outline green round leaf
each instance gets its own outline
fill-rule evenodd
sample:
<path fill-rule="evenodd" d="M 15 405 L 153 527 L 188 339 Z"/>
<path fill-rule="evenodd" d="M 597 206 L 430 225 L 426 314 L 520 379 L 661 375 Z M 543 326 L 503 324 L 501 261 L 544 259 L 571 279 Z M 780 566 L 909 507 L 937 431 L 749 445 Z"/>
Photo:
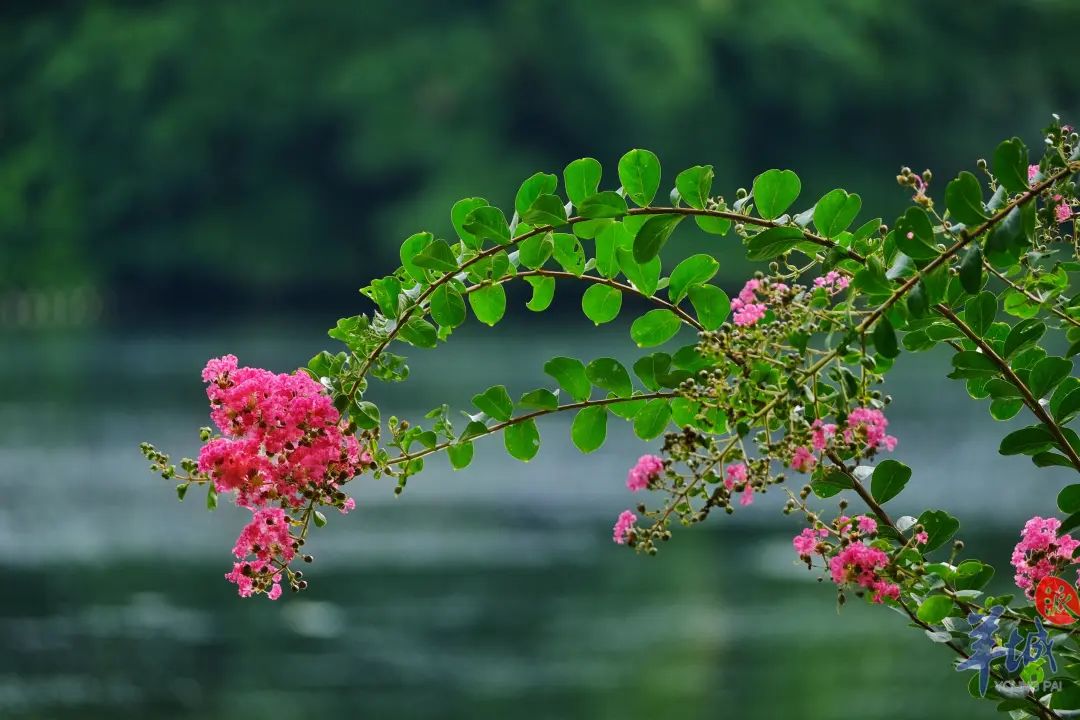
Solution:
<path fill-rule="evenodd" d="M 715 276 L 719 268 L 719 263 L 712 255 L 702 254 L 696 254 L 680 262 L 672 272 L 669 280 L 668 293 L 672 303 L 677 304 L 685 297 L 688 289 L 693 286 L 703 284 Z"/>
<path fill-rule="evenodd" d="M 874 468 L 871 481 L 871 494 L 877 502 L 884 503 L 895 497 L 904 489 L 912 474 L 911 469 L 902 463 L 891 459 L 885 459 Z"/>
<path fill-rule="evenodd" d="M 959 275 L 960 284 L 968 294 L 977 294 L 983 286 L 983 261 L 981 247 L 978 243 L 972 243 L 966 252 L 960 264 Z"/>
<path fill-rule="evenodd" d="M 553 254 L 556 261 L 565 271 L 578 276 L 582 275 L 586 263 L 584 250 L 578 238 L 571 234 L 563 233 L 554 233 L 553 238 L 554 243 Z"/>
<path fill-rule="evenodd" d="M 469 303 L 477 319 L 490 326 L 494 326 L 504 316 L 506 307 L 506 298 L 505 291 L 502 285 L 497 283 L 478 288 L 468 295 Z"/>
<path fill-rule="evenodd" d="M 953 610 L 955 605 L 952 599 L 944 595 L 935 595 L 928 598 L 920 604 L 917 610 L 917 617 L 922 621 L 928 624 L 940 624 Z"/>
<path fill-rule="evenodd" d="M 588 379 L 599 388 L 609 391 L 620 397 L 630 397 L 633 390 L 632 382 L 628 372 L 622 364 L 613 358 L 597 358 L 590 362 L 585 368 Z"/>
<path fill-rule="evenodd" d="M 952 218 L 965 225 L 976 226 L 988 217 L 983 209 L 982 190 L 978 180 L 973 174 L 967 171 L 963 171 L 953 180 L 948 183 L 945 193 L 946 205 Z"/>
<path fill-rule="evenodd" d="M 504 444 L 508 454 L 518 460 L 526 462 L 536 456 L 540 446 L 540 436 L 535 422 L 532 418 L 506 427 L 504 431 Z"/>
<path fill-rule="evenodd" d="M 475 395 L 472 399 L 474 405 L 490 417 L 500 421 L 507 421 L 512 417 L 513 409 L 513 403 L 504 385 L 497 385 L 489 388 L 482 393 Z"/>
<path fill-rule="evenodd" d="M 534 235 L 521 242 L 519 246 L 518 259 L 523 266 L 530 269 L 539 269 L 552 256 L 554 248 L 553 234 L 548 232 Z"/>
<path fill-rule="evenodd" d="M 480 240 L 491 240 L 500 244 L 506 244 L 510 242 L 510 233 L 508 224 L 502 210 L 492 206 L 482 206 L 474 209 L 467 216 L 464 223 L 464 229 Z"/>
<path fill-rule="evenodd" d="M 671 311 L 666 309 L 655 309 L 634 320 L 630 333 L 632 338 L 639 347 L 651 347 L 665 343 L 677 334 L 682 324 L 682 320 Z"/>
<path fill-rule="evenodd" d="M 994 153 L 992 163 L 993 173 L 1002 185 L 1011 193 L 1018 193 L 1027 190 L 1028 149 L 1020 139 L 1015 137 L 999 144 Z"/>
<path fill-rule="evenodd" d="M 471 463 L 474 453 L 473 443 L 467 441 L 453 444 L 447 447 L 447 452 L 451 465 L 454 470 L 458 470 L 466 468 Z"/>
<path fill-rule="evenodd" d="M 856 194 L 850 194 L 839 188 L 831 191 L 819 200 L 814 209 L 813 217 L 814 225 L 822 235 L 828 238 L 835 237 L 848 228 L 860 211 L 862 204 L 860 196 Z"/>
<path fill-rule="evenodd" d="M 1080 484 L 1073 484 L 1067 486 L 1060 491 L 1057 497 L 1057 506 L 1064 514 L 1071 514 L 1076 512 L 1080 512 Z"/>
<path fill-rule="evenodd" d="M 601 284 L 596 284 L 589 287 L 582 296 L 582 308 L 585 315 L 597 325 L 612 321 L 618 316 L 622 302 L 622 292 L 616 288 Z"/>
<path fill-rule="evenodd" d="M 539 197 L 545 195 L 550 196 L 555 192 L 558 181 L 556 175 L 538 172 L 523 182 L 518 191 L 515 198 L 515 211 L 523 218 Z M 559 202 L 560 208 L 563 203 Z"/>
<path fill-rule="evenodd" d="M 689 288 L 688 293 L 700 324 L 707 330 L 716 330 L 727 318 L 731 309 L 730 299 L 724 291 L 714 285 L 696 285 Z"/>
<path fill-rule="evenodd" d="M 649 401 L 634 417 L 634 433 L 643 440 L 652 440 L 663 433 L 671 417 L 671 408 L 668 400 L 658 398 Z"/>
<path fill-rule="evenodd" d="M 637 360 L 633 366 L 633 370 L 644 386 L 653 391 L 657 391 L 661 388 L 660 380 L 668 371 L 671 366 L 671 356 L 662 352 L 655 352 Z"/>
<path fill-rule="evenodd" d="M 706 201 L 710 198 L 714 175 L 713 167 L 709 165 L 699 166 L 698 165 L 687 169 L 678 174 L 675 185 L 682 199 L 691 207 L 698 209 L 705 209 Z"/>
<path fill-rule="evenodd" d="M 749 238 L 746 243 L 748 260 L 756 261 L 771 260 L 784 254 L 793 249 L 805 239 L 802 230 L 796 227 L 782 226 L 768 229 Z"/>
<path fill-rule="evenodd" d="M 639 230 L 634 239 L 633 252 L 634 259 L 639 263 L 645 263 L 656 257 L 669 239 L 675 228 L 686 217 L 681 215 L 659 215 L 649 218 Z"/>
<path fill-rule="evenodd" d="M 524 222 L 536 227 L 547 225 L 558 226 L 566 224 L 567 218 L 564 203 L 561 198 L 554 195 L 546 194 L 536 198 L 530 208 L 523 213 L 522 218 Z"/>
<path fill-rule="evenodd" d="M 580 402 L 588 399 L 591 393 L 592 386 L 587 376 L 585 366 L 580 360 L 566 357 L 554 357 L 544 365 L 544 372 L 554 378 L 562 389 L 570 395 L 575 401 Z"/>
<path fill-rule="evenodd" d="M 431 316 L 439 325 L 452 328 L 460 326 L 466 320 L 466 308 L 464 300 L 459 292 L 447 282 L 435 289 L 431 297 L 430 306 Z"/>
<path fill-rule="evenodd" d="M 437 346 L 438 334 L 436 328 L 421 317 L 413 317 L 399 327 L 398 336 L 401 340 L 416 347 L 431 349 Z"/>
<path fill-rule="evenodd" d="M 1028 383 L 1029 388 L 1032 394 L 1036 399 L 1041 398 L 1052 390 L 1067 377 L 1072 373 L 1072 362 L 1061 357 L 1049 356 L 1039 361 L 1031 370 Z"/>
<path fill-rule="evenodd" d="M 964 314 L 964 319 L 967 325 L 980 337 L 984 337 L 995 319 L 997 312 L 997 297 L 991 292 L 985 290 L 966 302 Z"/>
<path fill-rule="evenodd" d="M 917 520 L 918 524 L 923 525 L 928 537 L 928 541 L 921 546 L 922 552 L 927 553 L 940 547 L 950 540 L 959 528 L 959 521 L 944 511 L 938 510 L 929 510 L 922 513 Z"/>
<path fill-rule="evenodd" d="M 762 218 L 769 219 L 775 219 L 785 212 L 794 202 L 798 197 L 801 191 L 801 182 L 796 174 L 789 170 L 770 169 L 756 177 L 752 185 L 753 200 Z"/>
<path fill-rule="evenodd" d="M 558 398 L 554 393 L 547 389 L 541 388 L 523 394 L 518 402 L 518 406 L 523 408 L 553 411 L 558 408 Z"/>
<path fill-rule="evenodd" d="M 451 212 L 451 220 L 455 230 L 465 246 L 474 249 L 478 249 L 483 245 L 482 240 L 465 228 L 467 217 L 476 209 L 490 204 L 484 198 L 472 197 L 457 201 L 453 206 Z"/>
<path fill-rule="evenodd" d="M 586 198 L 578 207 L 579 213 L 582 217 L 600 220 L 618 218 L 627 214 L 628 209 L 625 199 L 614 191 L 602 191 Z"/>
<path fill-rule="evenodd" d="M 897 341 L 896 334 L 891 322 L 888 317 L 883 315 L 876 324 L 873 333 L 873 339 L 874 345 L 880 355 L 887 358 L 896 358 L 899 354 L 899 347 Z"/>
<path fill-rule="evenodd" d="M 661 272 L 661 263 L 659 255 L 644 263 L 640 263 L 634 258 L 632 250 L 617 246 L 616 252 L 619 268 L 634 287 L 645 296 L 652 296 L 657 290 Z"/>
<path fill-rule="evenodd" d="M 1041 425 L 1033 425 L 1014 431 L 1001 440 L 998 452 L 1003 455 L 1025 454 L 1032 455 L 1048 450 L 1054 444 L 1054 439 L 1048 429 Z"/>
<path fill-rule="evenodd" d="M 618 174 L 623 187 L 627 195 L 638 205 L 642 207 L 648 206 L 652 201 L 659 187 L 661 174 L 661 167 L 658 158 L 650 151 L 638 149 L 634 149 L 625 154 L 618 162 Z"/>
<path fill-rule="evenodd" d="M 400 249 L 400 257 L 403 267 L 412 278 L 422 283 L 426 282 L 427 278 L 424 270 L 413 263 L 413 258 L 427 246 L 434 239 L 432 234 L 428 232 L 421 232 L 413 235 L 404 241 Z"/>
<path fill-rule="evenodd" d="M 926 212 L 919 207 L 910 207 L 896 222 L 893 233 L 893 237 L 898 248 L 907 255 L 916 260 L 927 260 L 938 256 L 938 251 L 934 244 L 933 226 Z"/>
<path fill-rule="evenodd" d="M 607 419 L 607 411 L 604 406 L 594 405 L 582 409 L 576 414 L 571 427 L 571 437 L 575 446 L 583 453 L 590 453 L 600 448 L 606 439 Z"/>
<path fill-rule="evenodd" d="M 601 163 L 592 157 L 575 160 L 564 169 L 564 185 L 568 197 L 575 207 L 580 208 L 584 200 L 596 194 L 602 175 Z"/>
<path fill-rule="evenodd" d="M 540 312 L 546 310 L 551 304 L 553 299 L 555 288 L 555 282 L 554 278 L 546 276 L 529 276 L 524 279 L 532 286 L 533 292 L 532 297 L 525 307 L 535 312 Z"/>

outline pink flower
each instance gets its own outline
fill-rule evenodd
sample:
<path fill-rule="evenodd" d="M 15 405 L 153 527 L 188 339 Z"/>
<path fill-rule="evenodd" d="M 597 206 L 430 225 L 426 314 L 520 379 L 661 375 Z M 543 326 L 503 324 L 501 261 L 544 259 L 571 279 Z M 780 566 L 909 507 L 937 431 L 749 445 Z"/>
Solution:
<path fill-rule="evenodd" d="M 728 490 L 732 490 L 737 483 L 745 483 L 748 477 L 746 464 L 742 463 L 734 463 L 726 467 L 724 484 Z"/>
<path fill-rule="evenodd" d="M 834 583 L 840 586 L 852 584 L 874 591 L 873 602 L 880 603 L 886 597 L 898 597 L 899 588 L 883 579 L 878 571 L 888 565 L 889 559 L 887 554 L 860 541 L 851 543 L 829 561 L 830 574 Z"/>
<path fill-rule="evenodd" d="M 749 303 L 745 304 L 740 304 L 739 308 L 734 308 L 733 321 L 737 326 L 749 326 L 755 324 L 764 317 L 767 311 L 767 306 L 760 303 Z M 737 299 L 732 301 L 733 306 L 738 301 Z"/>
<path fill-rule="evenodd" d="M 1028 183 L 1030 184 L 1034 183 L 1039 174 L 1039 164 L 1030 164 L 1027 171 L 1028 179 Z"/>
<path fill-rule="evenodd" d="M 362 451 L 355 436 L 346 432 L 346 425 L 323 386 L 304 373 L 276 374 L 258 368 L 238 367 L 236 358 L 232 355 L 208 361 L 203 373 L 211 408 L 211 417 L 222 435 L 211 440 L 200 450 L 199 468 L 213 479 L 218 492 L 236 491 L 236 504 L 253 509 L 273 504 L 299 508 L 306 501 L 303 493 L 313 484 L 328 496 L 337 491 L 340 483 L 361 473 L 371 462 L 370 455 Z"/>
<path fill-rule="evenodd" d="M 637 520 L 637 516 L 629 510 L 625 510 L 619 515 L 613 529 L 613 541 L 618 544 L 625 544 L 628 539 L 628 535 Z"/>
<path fill-rule="evenodd" d="M 217 492 L 235 492 L 235 504 L 252 510 L 252 519 L 238 537 L 233 551 L 238 560 L 225 578 L 236 584 L 241 597 L 263 592 L 273 600 L 280 596 L 281 571 L 296 556 L 288 512 L 298 511 L 313 499 L 326 505 L 338 505 L 344 513 L 356 507 L 353 498 L 341 500 L 340 485 L 362 472 L 373 462 L 370 454 L 362 450 L 324 387 L 305 373 L 277 374 L 259 368 L 239 367 L 236 356 L 228 355 L 208 361 L 202 373 L 211 407 L 211 418 L 222 433 L 201 447 L 197 467 L 212 479 Z"/>
<path fill-rule="evenodd" d="M 817 459 L 809 449 L 801 446 L 795 449 L 790 462 L 790 466 L 797 471 L 805 473 L 813 470 L 817 463 Z"/>
<path fill-rule="evenodd" d="M 846 427 L 843 433 L 844 439 L 847 443 L 864 444 L 866 450 L 876 450 L 883 446 L 890 451 L 894 450 L 898 439 L 885 433 L 888 422 L 880 410 L 859 407 L 852 410 L 848 417 Z"/>
<path fill-rule="evenodd" d="M 924 531 L 917 533 L 914 537 L 914 539 L 917 544 L 924 545 L 928 542 L 929 538 L 928 533 Z"/>
<path fill-rule="evenodd" d="M 824 528 L 813 529 L 811 528 L 804 528 L 801 533 L 793 538 L 792 543 L 794 548 L 801 558 L 807 559 L 816 552 L 821 538 L 828 537 L 828 530 Z"/>
<path fill-rule="evenodd" d="M 828 442 L 835 434 L 838 427 L 834 424 L 826 424 L 819 419 L 814 421 L 812 428 L 812 443 L 814 450 L 819 451 L 824 450 Z"/>
<path fill-rule="evenodd" d="M 661 457 L 646 454 L 640 457 L 634 467 L 630 469 L 626 483 L 628 489 L 635 492 L 646 489 L 651 481 L 655 480 L 663 470 L 663 461 Z"/>
<path fill-rule="evenodd" d="M 740 496 L 740 506 L 750 506 L 753 502 L 754 491 L 752 486 L 747 485 Z"/>
<path fill-rule="evenodd" d="M 832 294 L 837 293 L 848 287 L 850 280 L 847 276 L 843 275 L 836 271 L 830 271 L 824 276 L 815 278 L 814 282 L 814 286 L 818 288 L 824 288 Z"/>
<path fill-rule="evenodd" d="M 870 588 L 874 591 L 872 602 L 877 603 L 882 603 L 886 597 L 890 598 L 894 600 L 899 600 L 900 593 L 900 589 L 898 585 L 885 581 L 877 581 Z"/>
<path fill-rule="evenodd" d="M 1055 217 L 1058 223 L 1062 223 L 1067 222 L 1072 216 L 1072 211 L 1069 205 L 1063 202 L 1055 207 Z"/>
<path fill-rule="evenodd" d="M 857 518 L 857 524 L 859 531 L 865 534 L 872 534 L 877 532 L 878 525 L 875 519 L 864 515 Z"/>
<path fill-rule="evenodd" d="M 344 502 L 339 511 L 343 514 L 347 514 L 351 511 L 355 509 L 356 504 L 354 499 L 352 497 L 348 497 Z"/>
<path fill-rule="evenodd" d="M 761 281 L 753 278 L 748 280 L 736 298 L 732 299 L 731 306 L 733 313 L 733 322 L 739 326 L 749 326 L 755 324 L 765 316 L 767 310 L 767 306 L 759 302 L 757 294 L 762 285 Z"/>
<path fill-rule="evenodd" d="M 1034 598 L 1035 587 L 1044 577 L 1060 573 L 1065 567 L 1074 563 L 1073 554 L 1080 546 L 1080 542 L 1068 534 L 1058 536 L 1057 532 L 1061 525 L 1057 518 L 1043 518 L 1036 516 L 1027 521 L 1021 533 L 1021 540 L 1014 548 L 1011 561 L 1016 571 L 1014 579 L 1017 587 L 1023 590 L 1029 598 Z"/>

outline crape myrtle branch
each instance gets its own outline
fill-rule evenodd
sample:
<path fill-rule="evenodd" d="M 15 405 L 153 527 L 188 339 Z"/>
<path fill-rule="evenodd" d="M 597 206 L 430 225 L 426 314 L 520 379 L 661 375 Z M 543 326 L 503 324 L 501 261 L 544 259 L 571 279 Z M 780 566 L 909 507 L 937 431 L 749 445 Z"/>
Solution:
<path fill-rule="evenodd" d="M 1011 607 L 1011 597 L 984 594 L 994 568 L 978 559 L 958 560 L 964 546 L 957 540 L 946 563 L 930 560 L 955 535 L 960 523 L 939 509 L 894 521 L 884 507 L 911 479 L 911 469 L 884 454 L 896 448 L 883 411 L 891 399 L 877 390 L 901 349 L 916 353 L 942 343 L 953 351 L 953 374 L 974 398 L 990 398 L 993 418 L 1007 420 L 1026 406 L 1040 424 L 1011 432 L 1001 441 L 1001 454 L 1029 454 L 1037 467 L 1064 465 L 1080 472 L 1079 437 L 1066 425 L 1080 413 L 1080 384 L 1068 359 L 1080 349 L 1080 303 L 1067 299 L 1070 272 L 1080 271 L 1073 211 L 1080 138 L 1056 121 L 1045 133 L 1046 151 L 1036 165 L 1018 138 L 1000 144 L 990 164 L 979 161 L 984 180 L 964 171 L 947 185 L 940 213 L 928 191 L 932 175 L 903 169 L 897 180 L 912 189 L 914 204 L 890 227 L 875 219 L 849 230 L 862 205 L 859 196 L 833 189 L 803 213 L 791 210 L 802 184 L 791 170 L 766 170 L 729 206 L 712 191 L 712 166 L 695 166 L 678 174 L 669 206 L 653 205 L 661 180 L 659 160 L 648 151 L 632 150 L 618 162 L 618 190 L 601 190 L 601 164 L 587 157 L 566 166 L 564 198 L 557 195 L 558 177 L 539 173 L 524 182 L 515 199 L 513 219 L 478 197 L 457 202 L 450 214 L 460 243 L 421 232 L 404 241 L 401 269 L 361 290 L 379 311 L 341 321 L 331 333 L 349 352 L 315 356 L 304 374 L 278 375 L 239 366 L 231 356 L 210 361 L 204 374 L 218 435 L 206 428 L 199 460 L 182 460 L 180 472 L 152 445 L 143 448 L 155 471 L 177 480 L 181 499 L 191 485 L 207 485 L 207 505 L 216 506 L 218 492 L 229 492 L 254 515 L 233 549 L 238 561 L 227 576 L 243 595 L 305 589 L 307 581 L 290 567 L 314 526 L 326 524 L 321 508 L 354 509 L 345 487 L 358 475 L 395 475 L 399 491 L 430 455 L 445 450 L 455 470 L 470 464 L 473 440 L 500 432 L 511 457 L 528 462 L 539 449 L 538 417 L 572 411 L 571 440 L 585 453 L 603 445 L 609 414 L 627 420 L 644 441 L 663 437 L 661 455 L 643 455 L 627 474 L 628 490 L 653 492 L 663 505 L 620 514 L 612 540 L 651 554 L 670 534 L 671 520 L 698 523 L 719 507 L 729 514 L 796 472 L 810 480 L 797 492 L 787 489 L 785 512 L 805 515 L 806 527 L 792 542 L 799 560 L 826 573 L 839 592 L 890 605 L 965 660 L 980 656 L 963 634 L 969 620 L 999 606 L 1003 632 L 1044 628 L 1059 634 L 1054 649 L 1069 665 L 1080 665 L 1080 654 L 1068 623 L 1035 624 L 1034 607 Z M 534 312 L 550 306 L 556 282 L 584 282 L 583 312 L 598 325 L 616 318 L 624 295 L 637 296 L 654 308 L 633 321 L 630 335 L 641 349 L 664 346 L 685 326 L 696 330 L 697 341 L 673 352 L 649 351 L 628 370 L 614 358 L 553 358 L 544 367 L 559 389 L 535 389 L 514 400 L 503 385 L 476 394 L 464 431 L 454 428 L 447 405 L 434 409 L 420 425 L 380 417 L 379 408 L 364 397 L 370 376 L 400 382 L 409 374 L 405 359 L 387 351 L 396 338 L 418 347 L 435 347 L 472 313 L 491 326 L 505 314 L 505 283 L 518 277 L 532 284 Z M 1068 531 L 1080 525 L 1080 483 L 1063 489 L 1057 504 L 1067 519 L 1032 517 L 1011 557 L 1017 585 L 1031 601 L 1040 580 L 1072 570 L 1080 544 Z M 751 260 L 771 261 L 732 298 L 710 282 L 720 265 L 710 254 L 692 255 L 662 277 L 659 255 L 678 223 L 689 216 L 708 234 L 740 236 Z M 990 692 L 1002 711 L 1047 718 L 1069 715 L 1080 699 L 1075 680 L 1058 678 L 1065 689 L 1010 698 Z M 810 494 L 825 500 L 847 489 L 867 507 L 864 516 L 824 515 L 806 504 Z M 1071 346 L 1063 358 L 1041 347 L 1041 314 L 1052 315 Z M 998 682 L 1013 682 L 998 659 L 986 672 Z M 999 291 L 1017 324 L 1000 321 Z M 592 259 L 580 240 L 596 241 Z M 988 276 L 1005 290 L 983 289 Z"/>

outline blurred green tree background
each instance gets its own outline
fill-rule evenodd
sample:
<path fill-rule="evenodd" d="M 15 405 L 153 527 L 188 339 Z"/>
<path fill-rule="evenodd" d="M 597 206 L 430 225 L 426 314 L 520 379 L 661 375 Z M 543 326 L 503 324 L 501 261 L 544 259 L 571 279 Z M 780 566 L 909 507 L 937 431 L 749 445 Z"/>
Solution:
<path fill-rule="evenodd" d="M 1050 111 L 1075 111 L 1080 85 L 1073 59 L 1080 4 L 1071 0 L 959 3 L 852 0 L 715 0 L 554 2 L 278 2 L 270 3 L 112 2 L 4 3 L 0 25 L 0 289 L 42 290 L 89 285 L 109 296 L 114 317 L 132 306 L 175 312 L 213 299 L 215 308 L 282 309 L 351 301 L 360 282 L 395 265 L 399 241 L 419 228 L 448 231 L 448 207 L 457 197 L 480 195 L 506 203 L 522 179 L 536 170 L 559 171 L 570 159 L 591 154 L 609 166 L 630 146 L 656 150 L 670 175 L 689 164 L 713 163 L 728 194 L 767 166 L 791 166 L 807 181 L 806 200 L 839 184 L 863 194 L 868 212 L 893 211 L 904 199 L 891 178 L 902 163 L 921 169 L 932 157 L 940 179 L 987 153 L 1001 137 L 1019 133 L 1034 142 Z"/>

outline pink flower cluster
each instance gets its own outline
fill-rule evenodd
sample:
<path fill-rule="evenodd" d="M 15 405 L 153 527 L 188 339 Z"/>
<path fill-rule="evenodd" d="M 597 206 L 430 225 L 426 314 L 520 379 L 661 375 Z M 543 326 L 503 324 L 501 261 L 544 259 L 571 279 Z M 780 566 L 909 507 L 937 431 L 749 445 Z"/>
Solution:
<path fill-rule="evenodd" d="M 817 288 L 823 288 L 831 294 L 835 294 L 847 288 L 850 283 L 850 279 L 846 276 L 836 271 L 830 271 L 825 275 L 814 279 L 814 286 Z"/>
<path fill-rule="evenodd" d="M 846 442 L 850 444 L 864 444 L 866 450 L 877 450 L 883 445 L 888 451 L 894 451 L 898 439 L 885 433 L 888 422 L 880 410 L 859 407 L 852 410 L 848 417 L 843 435 Z"/>
<path fill-rule="evenodd" d="M 858 445 L 862 451 L 876 451 L 883 446 L 891 452 L 898 442 L 896 438 L 884 432 L 889 423 L 880 410 L 860 407 L 851 411 L 842 432 L 845 443 Z M 837 424 L 825 423 L 818 419 L 811 426 L 811 448 L 799 446 L 793 451 L 789 464 L 794 470 L 805 473 L 812 471 L 817 466 L 818 460 L 814 453 L 824 451 L 830 440 L 836 436 L 838 429 Z"/>
<path fill-rule="evenodd" d="M 630 532 L 638 518 L 632 511 L 626 510 L 619 515 L 613 529 L 613 541 L 618 544 L 626 544 Z"/>
<path fill-rule="evenodd" d="M 889 557 L 884 551 L 867 545 L 861 541 L 849 544 L 829 561 L 830 576 L 839 587 L 852 583 L 874 592 L 871 602 L 880 603 L 886 598 L 898 599 L 900 593 L 899 586 L 881 577 L 879 570 L 889 564 Z"/>
<path fill-rule="evenodd" d="M 295 555 L 286 509 L 298 509 L 311 500 L 337 506 L 343 513 L 355 508 L 355 502 L 338 491 L 340 484 L 363 471 L 372 462 L 369 454 L 362 451 L 355 436 L 347 432 L 343 420 L 322 385 L 300 371 L 294 374 L 275 374 L 259 368 L 238 367 L 237 357 L 231 355 L 209 360 L 202 374 L 211 406 L 211 417 L 223 435 L 210 440 L 201 450 L 197 466 L 212 479 L 218 492 L 235 492 L 237 505 L 253 510 L 253 517 L 238 539 L 233 553 L 241 560 L 225 578 L 237 584 L 242 597 L 265 591 L 272 600 L 280 596 L 281 571 Z"/>
<path fill-rule="evenodd" d="M 1037 178 L 1039 174 L 1039 164 L 1030 164 L 1028 168 L 1027 177 L 1028 175 L 1028 183 L 1030 184 L 1034 183 Z"/>
<path fill-rule="evenodd" d="M 234 563 L 232 571 L 224 576 L 237 585 L 241 597 L 250 597 L 257 589 L 257 584 L 261 582 L 270 600 L 277 599 L 281 594 L 281 571 L 297 554 L 289 530 L 290 520 L 282 508 L 266 508 L 254 511 L 252 519 L 241 533 L 232 552 L 240 562 Z M 254 560 L 248 560 L 248 556 L 254 556 Z"/>
<path fill-rule="evenodd" d="M 1080 546 L 1080 542 L 1067 534 L 1058 537 L 1057 532 L 1062 523 L 1057 518 L 1044 518 L 1036 516 L 1027 521 L 1021 533 L 1021 540 L 1015 547 L 1011 557 L 1011 561 L 1016 571 L 1015 580 L 1017 587 L 1025 591 L 1026 595 L 1033 599 L 1037 584 L 1045 577 L 1058 573 L 1065 567 L 1074 563 L 1073 554 Z"/>
<path fill-rule="evenodd" d="M 820 528 L 816 529 L 808 528 L 804 528 L 801 533 L 793 538 L 792 543 L 794 548 L 801 558 L 807 560 L 818 551 L 821 539 L 827 537 L 829 533 L 826 528 Z"/>
<path fill-rule="evenodd" d="M 634 467 L 630 469 L 626 482 L 627 488 L 634 492 L 646 489 L 651 481 L 657 478 L 663 470 L 663 461 L 661 457 L 646 454 L 640 457 Z"/>
<path fill-rule="evenodd" d="M 748 482 L 748 471 L 747 466 L 743 463 L 735 463 L 728 465 L 725 469 L 725 475 L 724 484 L 726 489 L 730 491 L 735 489 L 741 486 L 742 493 L 740 497 L 740 506 L 747 506 L 753 503 L 754 490 Z"/>
<path fill-rule="evenodd" d="M 796 471 L 806 473 L 812 471 L 818 462 L 816 457 L 810 450 L 802 446 L 795 448 L 789 465 Z"/>
<path fill-rule="evenodd" d="M 236 491 L 236 504 L 253 509 L 277 502 L 296 508 L 304 504 L 303 491 L 310 489 L 329 495 L 337 490 L 338 484 L 360 473 L 371 461 L 371 457 L 360 449 L 356 437 L 345 432 L 341 417 L 322 385 L 303 373 L 277 374 L 258 368 L 238 367 L 236 356 L 229 355 L 208 361 L 202 375 L 211 405 L 211 417 L 223 435 L 210 441 L 200 451 L 199 469 L 212 477 L 219 492 Z"/>
<path fill-rule="evenodd" d="M 761 288 L 762 284 L 760 280 L 752 278 L 746 282 L 736 298 L 732 299 L 731 306 L 733 313 L 733 322 L 739 326 L 750 326 L 756 323 L 765 316 L 767 309 L 766 305 L 758 301 L 757 291 Z"/>
<path fill-rule="evenodd" d="M 1071 218 L 1073 213 L 1071 207 L 1064 200 L 1062 195 L 1057 194 L 1052 198 L 1058 203 L 1055 207 L 1055 218 L 1059 224 L 1066 222 Z"/>

